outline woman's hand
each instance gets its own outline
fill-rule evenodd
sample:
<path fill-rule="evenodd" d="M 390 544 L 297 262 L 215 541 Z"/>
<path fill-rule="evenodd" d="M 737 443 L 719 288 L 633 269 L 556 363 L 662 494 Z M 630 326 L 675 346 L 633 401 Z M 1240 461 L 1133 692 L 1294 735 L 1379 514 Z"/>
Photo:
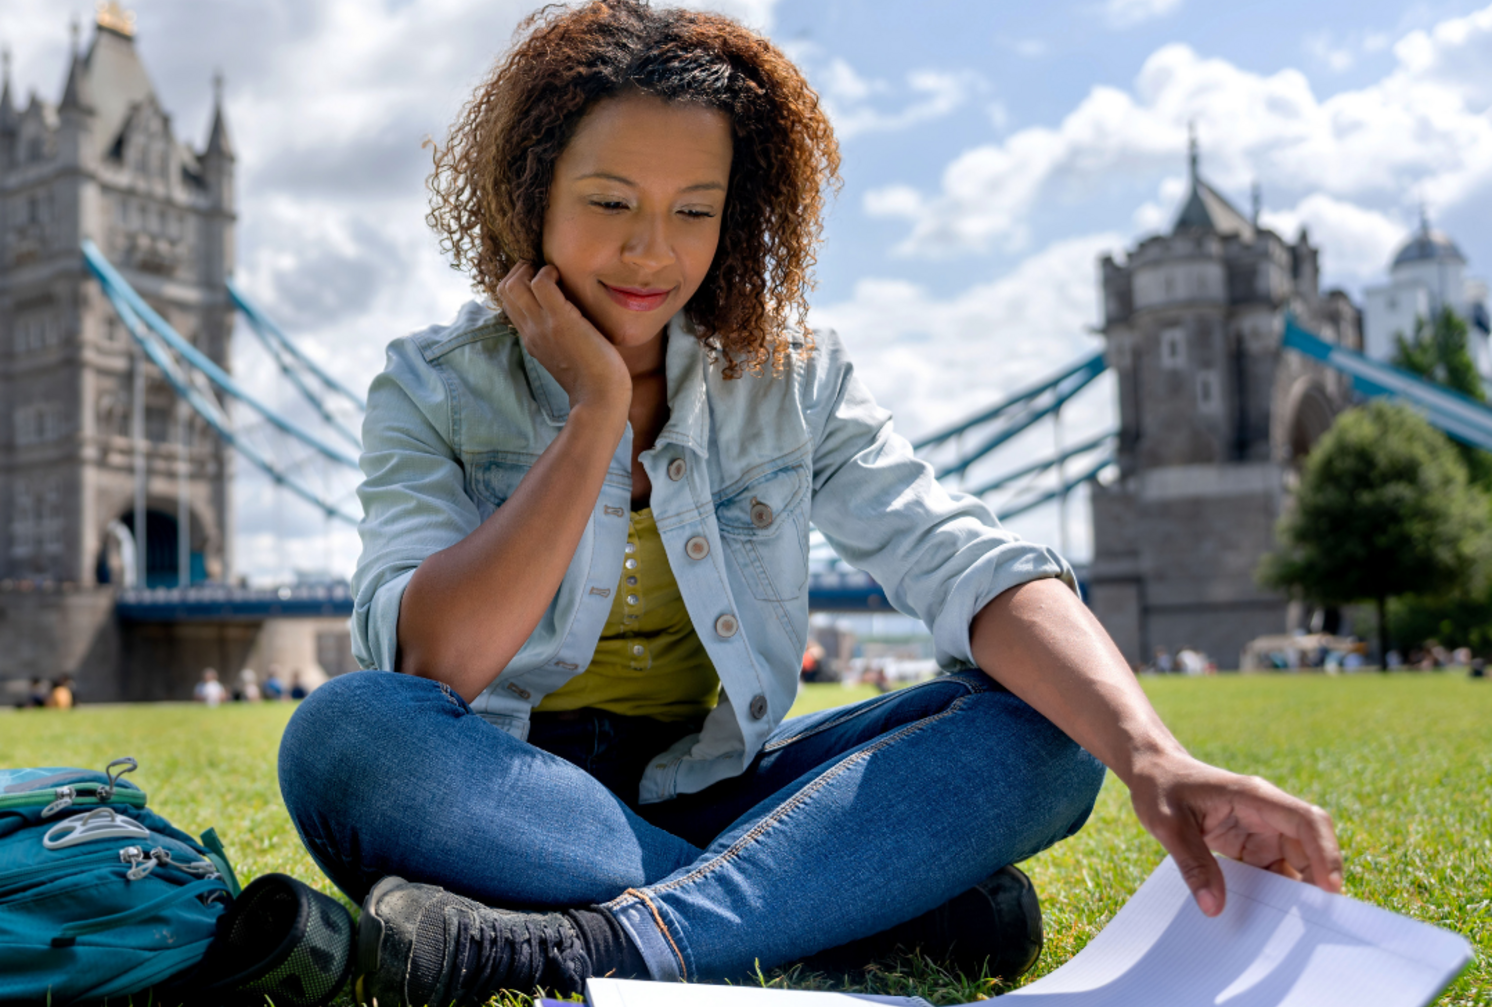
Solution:
<path fill-rule="evenodd" d="M 618 411 L 624 422 L 631 398 L 632 380 L 624 361 L 610 341 L 567 299 L 558 284 L 559 273 L 552 264 L 535 271 L 532 263 L 524 262 L 513 267 L 499 285 L 497 292 L 502 308 L 517 329 L 525 349 L 554 377 L 569 396 L 571 407 L 594 406 Z"/>
<path fill-rule="evenodd" d="M 1161 721 L 1116 646 L 1088 608 L 1058 579 L 1046 579 L 1019 585 L 996 597 L 977 614 L 971 627 L 971 649 L 979 667 L 1050 720 L 1117 774 L 1129 788 L 1140 823 L 1172 854 L 1203 912 L 1212 917 L 1223 911 L 1226 881 L 1210 850 L 1337 892 L 1342 886 L 1342 859 L 1328 814 L 1259 778 L 1241 776 L 1203 763 L 1190 756 Z"/>
<path fill-rule="evenodd" d="M 1231 773 L 1182 754 L 1167 754 L 1137 768 L 1129 782 L 1133 807 L 1141 823 L 1171 854 L 1203 913 L 1211 917 L 1221 912 L 1225 903 L 1225 880 L 1211 851 L 1298 880 L 1304 880 L 1332 893 L 1342 888 L 1342 860 L 1331 818 L 1325 811 L 1287 793 L 1263 779 Z"/>

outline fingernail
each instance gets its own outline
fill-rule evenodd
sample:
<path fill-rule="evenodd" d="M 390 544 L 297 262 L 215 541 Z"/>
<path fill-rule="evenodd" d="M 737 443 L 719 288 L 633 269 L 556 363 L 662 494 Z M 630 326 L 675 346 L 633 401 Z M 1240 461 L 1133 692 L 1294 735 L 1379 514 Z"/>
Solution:
<path fill-rule="evenodd" d="M 1199 907 L 1207 917 L 1212 917 L 1217 915 L 1220 910 L 1216 896 L 1209 890 L 1204 889 L 1198 892 L 1196 896 Z"/>
<path fill-rule="evenodd" d="M 1328 882 L 1334 888 L 1339 890 L 1343 884 L 1343 875 L 1341 871 L 1337 870 L 1332 870 L 1328 876 Z"/>

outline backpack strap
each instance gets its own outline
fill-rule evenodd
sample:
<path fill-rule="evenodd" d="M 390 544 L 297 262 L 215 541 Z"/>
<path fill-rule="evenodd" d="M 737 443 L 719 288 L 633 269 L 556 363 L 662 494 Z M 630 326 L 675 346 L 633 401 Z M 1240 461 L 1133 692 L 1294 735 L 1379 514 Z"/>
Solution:
<path fill-rule="evenodd" d="M 78 937 L 110 930 L 145 919 L 178 902 L 212 892 L 227 892 L 229 887 L 220 879 L 201 879 L 175 889 L 163 896 L 127 911 L 108 916 L 63 925 L 50 942 L 53 947 L 67 947 L 75 944 Z"/>

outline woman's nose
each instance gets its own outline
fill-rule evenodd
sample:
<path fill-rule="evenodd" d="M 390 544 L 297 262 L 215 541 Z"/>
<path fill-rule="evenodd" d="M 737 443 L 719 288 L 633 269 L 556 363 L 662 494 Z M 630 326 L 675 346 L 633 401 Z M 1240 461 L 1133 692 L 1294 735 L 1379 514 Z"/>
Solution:
<path fill-rule="evenodd" d="M 650 271 L 658 269 L 672 263 L 674 257 L 664 220 L 650 216 L 638 221 L 638 225 L 629 236 L 622 249 L 622 259 L 628 264 Z"/>

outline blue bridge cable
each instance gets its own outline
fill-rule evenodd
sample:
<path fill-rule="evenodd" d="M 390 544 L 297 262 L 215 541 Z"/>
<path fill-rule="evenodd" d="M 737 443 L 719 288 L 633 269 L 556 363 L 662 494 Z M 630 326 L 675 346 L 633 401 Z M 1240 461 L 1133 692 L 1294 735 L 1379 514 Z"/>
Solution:
<path fill-rule="evenodd" d="M 330 516 L 357 526 L 359 519 L 323 499 L 283 472 L 257 450 L 236 435 L 218 403 L 202 390 L 195 387 L 153 331 L 143 321 L 117 289 L 112 284 L 100 281 L 103 290 L 128 330 L 146 355 L 161 371 L 176 392 L 235 450 L 273 479 Z"/>
<path fill-rule="evenodd" d="M 107 260 L 91 240 L 86 239 L 81 243 L 85 262 L 116 304 L 121 301 L 163 341 L 225 393 L 251 407 L 273 425 L 312 448 L 333 462 L 360 472 L 357 457 L 329 444 L 320 438 L 288 421 L 247 393 L 217 364 L 181 336 L 150 307 Z"/>
<path fill-rule="evenodd" d="M 1081 474 L 1067 481 L 1065 485 L 1000 511 L 996 516 L 1002 522 L 1023 514 L 1036 507 L 1052 501 L 1076 488 L 1080 485 L 1096 478 L 1106 468 L 1116 461 L 1112 452 L 1107 453 Z"/>
<path fill-rule="evenodd" d="M 343 396 L 362 412 L 366 412 L 366 400 L 320 367 L 308 356 L 240 290 L 233 280 L 229 278 L 227 285 L 231 300 L 250 322 L 251 326 L 266 344 L 271 340 L 275 341 L 329 389 Z"/>
<path fill-rule="evenodd" d="M 913 443 L 912 447 L 916 452 L 931 447 L 951 439 L 973 427 L 997 418 L 1014 407 L 1021 405 L 1061 384 L 1065 381 L 1092 368 L 1097 363 L 1102 363 L 1104 355 L 1101 349 L 1083 357 L 1058 374 L 1039 383 L 1014 393 L 999 403 L 959 422 L 953 426 L 924 437 Z"/>
<path fill-rule="evenodd" d="M 1492 408 L 1454 391 L 1427 381 L 1402 369 L 1367 357 L 1355 351 L 1323 340 L 1300 327 L 1292 316 L 1287 316 L 1282 344 L 1350 376 L 1356 389 L 1368 397 L 1389 396 L 1403 400 L 1419 408 L 1429 422 L 1453 438 L 1481 449 L 1492 451 Z"/>
<path fill-rule="evenodd" d="M 995 480 L 975 489 L 964 490 L 974 496 L 982 496 L 1024 477 L 1050 470 L 1060 463 L 1089 452 L 1111 441 L 1116 435 L 1116 431 L 1107 431 L 1078 445 L 1069 448 L 1058 456 L 1041 460 L 1004 475 Z"/>
<path fill-rule="evenodd" d="M 1031 426 L 1060 409 L 1068 400 L 1094 380 L 1108 368 L 1102 354 L 1096 354 L 1085 361 L 1083 367 L 1071 370 L 1063 376 L 1063 382 L 1071 382 L 1064 387 L 1062 382 L 1049 386 L 1047 390 L 1055 390 L 1055 399 L 1046 405 L 1025 414 L 1001 429 L 959 460 L 936 472 L 936 479 L 965 472 L 971 465 Z"/>
<path fill-rule="evenodd" d="M 282 343 L 262 329 L 256 319 L 246 314 L 250 330 L 257 337 L 283 373 L 295 386 L 303 397 L 332 429 L 360 451 L 362 446 L 359 437 L 332 414 L 324 400 L 307 385 L 300 371 L 292 363 L 300 358 L 288 355 Z"/>

